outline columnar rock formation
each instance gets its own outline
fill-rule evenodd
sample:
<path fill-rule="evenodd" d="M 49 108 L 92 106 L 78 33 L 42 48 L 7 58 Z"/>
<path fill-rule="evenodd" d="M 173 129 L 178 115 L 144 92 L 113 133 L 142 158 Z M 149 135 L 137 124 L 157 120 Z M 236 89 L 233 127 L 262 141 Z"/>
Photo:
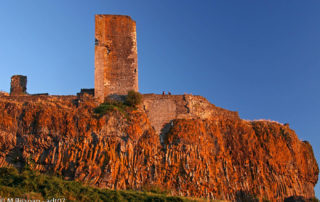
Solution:
<path fill-rule="evenodd" d="M 27 86 L 27 77 L 25 76 L 19 75 L 15 75 L 11 77 L 11 82 L 10 95 L 15 96 L 20 95 L 24 95 L 26 94 Z"/>
<path fill-rule="evenodd" d="M 95 35 L 95 96 L 99 102 L 103 102 L 105 97 L 112 95 L 125 95 L 130 90 L 138 91 L 138 77 L 137 54 L 136 29 L 136 23 L 129 16 L 111 15 L 96 15 L 95 20 L 96 20 Z"/>
<path fill-rule="evenodd" d="M 299 140 L 295 132 L 286 125 L 268 121 L 251 121 L 241 120 L 237 114 L 210 104 L 203 97 L 186 95 L 186 110 L 181 108 L 184 98 L 175 97 L 171 99 L 168 98 L 158 102 L 172 102 L 172 106 L 175 110 L 167 109 L 168 115 L 162 114 L 163 117 L 185 115 L 186 119 L 179 118 L 171 120 L 168 130 L 162 134 L 161 139 L 150 124 L 152 122 L 142 105 L 138 110 L 129 110 L 124 114 L 117 111 L 112 111 L 103 116 L 97 116 L 93 112 L 95 101 L 85 100 L 77 104 L 74 103 L 75 96 L 64 97 L 46 96 L 18 96 L 14 97 L 6 96 L 0 97 L 0 166 L 12 166 L 21 167 L 27 165 L 32 168 L 44 172 L 56 173 L 68 179 L 82 181 L 98 187 L 116 189 L 140 189 L 144 187 L 152 187 L 167 190 L 176 195 L 203 197 L 234 200 L 250 195 L 274 201 L 281 201 L 285 198 L 295 195 L 307 198 L 314 197 L 314 187 L 318 179 L 319 170 L 310 144 Z M 146 98 L 152 101 L 147 110 L 151 110 L 157 96 Z M 159 111 L 167 106 L 160 104 Z M 204 106 L 207 111 L 206 116 L 202 111 Z"/>

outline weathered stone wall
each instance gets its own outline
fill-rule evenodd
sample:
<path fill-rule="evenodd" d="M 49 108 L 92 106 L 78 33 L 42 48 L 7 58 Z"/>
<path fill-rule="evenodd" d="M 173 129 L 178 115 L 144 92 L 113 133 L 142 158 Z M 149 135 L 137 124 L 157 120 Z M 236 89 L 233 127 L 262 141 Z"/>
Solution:
<path fill-rule="evenodd" d="M 191 95 L 187 94 L 183 95 L 166 95 L 148 94 L 144 94 L 143 97 L 143 107 L 147 114 L 152 126 L 153 126 L 158 134 L 161 134 L 162 132 L 166 133 L 173 119 L 216 119 L 221 117 L 234 119 L 235 118 L 239 118 L 238 113 L 226 110 L 215 106 L 206 100 L 204 97 Z"/>
<path fill-rule="evenodd" d="M 15 75 L 11 77 L 11 84 L 10 95 L 15 96 L 20 95 L 24 95 L 26 94 L 27 86 L 27 77 L 25 76 L 19 75 Z"/>
<path fill-rule="evenodd" d="M 115 94 L 120 95 L 125 95 L 130 90 L 138 91 L 138 79 L 137 56 L 136 27 L 136 23 L 129 16 L 111 15 L 96 15 L 95 18 L 95 89 L 95 96 L 99 102 L 103 102 L 105 97 Z"/>

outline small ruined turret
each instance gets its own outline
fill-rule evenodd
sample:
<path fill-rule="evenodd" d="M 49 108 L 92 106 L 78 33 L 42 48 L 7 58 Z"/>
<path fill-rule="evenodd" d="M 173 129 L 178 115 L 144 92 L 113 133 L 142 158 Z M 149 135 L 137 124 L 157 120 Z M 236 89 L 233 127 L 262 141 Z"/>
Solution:
<path fill-rule="evenodd" d="M 10 95 L 13 96 L 25 95 L 27 94 L 26 89 L 27 91 L 26 85 L 27 87 L 27 77 L 22 75 L 15 75 L 11 77 L 11 82 Z"/>

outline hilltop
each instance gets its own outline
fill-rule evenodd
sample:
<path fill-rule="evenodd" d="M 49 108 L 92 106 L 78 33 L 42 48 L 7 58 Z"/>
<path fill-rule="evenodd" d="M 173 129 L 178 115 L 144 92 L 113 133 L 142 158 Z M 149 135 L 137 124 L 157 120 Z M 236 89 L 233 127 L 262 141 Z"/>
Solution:
<path fill-rule="evenodd" d="M 319 169 L 310 144 L 305 141 L 300 141 L 295 133 L 288 125 L 267 121 L 249 121 L 240 119 L 236 112 L 232 112 L 215 106 L 202 97 L 189 95 L 169 98 L 168 95 L 144 95 L 144 101 L 136 108 L 125 107 L 121 109 L 113 108 L 104 114 L 98 114 L 94 112 L 98 104 L 89 96 L 20 96 L 1 95 L 0 103 L 0 167 L 14 166 L 21 169 L 27 165 L 32 169 L 61 176 L 65 179 L 83 182 L 96 188 L 142 190 L 145 185 L 167 190 L 173 195 L 232 200 L 250 195 L 261 199 L 282 200 L 293 195 L 314 198 L 314 187 L 317 182 Z M 154 124 L 159 122 L 148 112 L 150 101 L 156 97 L 157 103 L 163 97 L 164 102 L 175 102 L 175 116 L 168 110 L 174 118 L 166 125 L 166 129 L 158 132 Z M 206 108 L 206 113 L 200 111 Z"/>

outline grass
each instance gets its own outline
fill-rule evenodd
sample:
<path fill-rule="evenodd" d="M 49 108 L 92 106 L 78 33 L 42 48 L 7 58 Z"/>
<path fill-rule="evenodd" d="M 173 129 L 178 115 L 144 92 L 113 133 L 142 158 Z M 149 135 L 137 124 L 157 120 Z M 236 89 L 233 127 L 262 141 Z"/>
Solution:
<path fill-rule="evenodd" d="M 142 95 L 138 92 L 136 92 L 132 90 L 130 90 L 126 96 L 124 101 L 114 100 L 115 99 L 106 98 L 105 102 L 101 104 L 96 108 L 94 109 L 94 113 L 98 114 L 100 117 L 104 115 L 109 112 L 116 111 L 118 111 L 126 117 L 128 118 L 128 111 L 131 110 L 136 109 L 138 105 L 142 103 Z"/>
<path fill-rule="evenodd" d="M 0 168 L 0 199 L 9 198 L 15 198 L 45 201 L 53 199 L 66 199 L 65 201 L 121 201 L 128 201 L 132 202 L 139 201 L 173 202 L 194 201 L 208 201 L 205 199 L 183 197 L 167 196 L 168 190 L 162 187 L 144 186 L 143 191 L 127 190 L 126 191 L 120 190 L 113 190 L 101 189 L 87 186 L 75 181 L 68 181 L 58 177 L 47 175 L 25 168 L 20 172 L 14 168 Z M 250 198 L 245 198 L 246 200 L 243 197 L 241 201 L 253 201 Z M 309 201 L 319 202 L 318 198 L 314 198 Z M 217 202 L 218 200 L 212 200 Z M 262 201 L 268 201 L 267 199 Z"/>
<path fill-rule="evenodd" d="M 64 198 L 68 201 L 170 201 L 174 202 L 187 201 L 194 201 L 194 200 L 178 197 L 169 196 L 165 194 L 159 194 L 146 192 L 132 191 L 124 191 L 100 189 L 82 185 L 81 183 L 73 181 L 67 181 L 57 177 L 38 173 L 29 169 L 25 169 L 20 172 L 14 168 L 0 168 L 0 194 L 1 198 L 18 198 L 38 200 L 48 200 L 53 198 L 58 199 Z"/>
<path fill-rule="evenodd" d="M 100 117 L 104 115 L 109 112 L 115 111 L 119 111 L 120 113 L 126 117 L 128 116 L 128 110 L 133 109 L 132 107 L 123 102 L 119 101 L 106 101 L 94 109 L 94 113 L 98 114 Z"/>

